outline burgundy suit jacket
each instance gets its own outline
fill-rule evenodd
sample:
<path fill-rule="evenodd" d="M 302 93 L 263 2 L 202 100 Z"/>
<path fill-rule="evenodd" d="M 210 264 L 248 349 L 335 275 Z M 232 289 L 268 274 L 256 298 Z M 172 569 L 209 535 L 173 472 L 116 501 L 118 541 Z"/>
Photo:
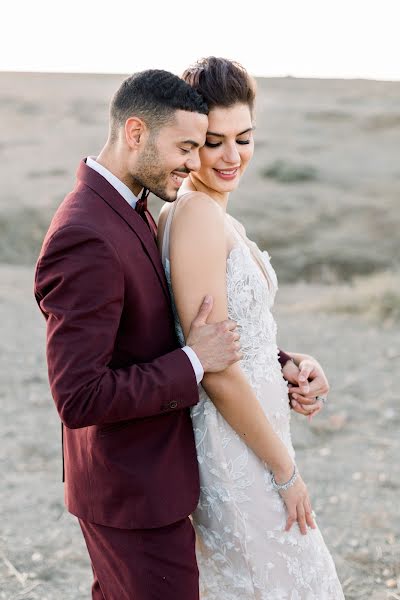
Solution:
<path fill-rule="evenodd" d="M 190 514 L 196 507 L 199 495 L 198 467 L 189 408 L 199 400 L 195 372 L 186 354 L 178 347 L 167 285 L 157 247 L 150 230 L 142 219 L 106 180 L 82 161 L 79 167 L 76 187 L 65 199 L 55 214 L 44 241 L 35 272 L 35 296 L 47 323 L 47 360 L 51 391 L 64 428 L 65 498 L 68 510 L 80 518 L 96 523 L 117 528 L 144 528 L 159 527 L 176 521 Z"/>

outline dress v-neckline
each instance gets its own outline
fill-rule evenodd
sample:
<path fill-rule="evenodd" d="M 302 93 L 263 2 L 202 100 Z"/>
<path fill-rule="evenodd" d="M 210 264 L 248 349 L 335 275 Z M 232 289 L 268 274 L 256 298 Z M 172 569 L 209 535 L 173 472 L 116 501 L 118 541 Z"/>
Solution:
<path fill-rule="evenodd" d="M 236 235 L 240 245 L 246 247 L 250 254 L 250 258 L 256 267 L 267 284 L 269 289 L 272 290 L 273 288 L 273 284 L 269 275 L 263 259 L 262 254 L 255 242 L 247 238 L 239 229 L 235 224 L 235 220 L 230 214 L 226 213 L 226 217 L 228 217 L 228 222 L 230 223 L 235 235 Z M 228 257 L 235 248 L 234 245 L 229 252 Z"/>

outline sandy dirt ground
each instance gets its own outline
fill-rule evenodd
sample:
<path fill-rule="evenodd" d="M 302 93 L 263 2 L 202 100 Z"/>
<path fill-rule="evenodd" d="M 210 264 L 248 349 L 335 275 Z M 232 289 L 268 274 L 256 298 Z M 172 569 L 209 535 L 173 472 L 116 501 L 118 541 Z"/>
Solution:
<path fill-rule="evenodd" d="M 400 83 L 285 80 L 260 80 L 256 158 L 239 191 L 232 198 L 232 212 L 245 223 L 251 236 L 270 252 L 280 283 L 275 309 L 280 347 L 312 353 L 323 363 L 332 386 L 328 407 L 311 424 L 300 415 L 293 415 L 293 434 L 299 466 L 309 488 L 322 532 L 333 555 L 347 600 L 400 600 L 400 465 L 400 408 L 397 378 L 400 363 L 399 208 Z M 108 98 L 121 79 L 117 76 L 65 76 L 0 74 L 0 94 L 2 187 L 0 193 L 0 442 L 0 600 L 84 600 L 90 597 L 91 568 L 77 522 L 64 510 L 61 478 L 60 425 L 47 385 L 44 322 L 32 298 L 33 265 L 43 236 L 54 209 L 72 185 L 79 157 L 97 152 L 104 137 Z M 153 199 L 153 208 L 156 213 L 159 203 Z"/>

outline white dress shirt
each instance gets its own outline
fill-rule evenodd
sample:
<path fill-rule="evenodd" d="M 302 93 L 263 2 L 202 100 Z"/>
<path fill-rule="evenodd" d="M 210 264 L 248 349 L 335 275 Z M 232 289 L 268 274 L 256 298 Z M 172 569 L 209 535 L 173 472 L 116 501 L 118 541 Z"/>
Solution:
<path fill-rule="evenodd" d="M 138 199 L 128 187 L 112 173 L 102 165 L 98 163 L 94 157 L 87 157 L 86 162 L 87 165 L 96 171 L 106 179 L 128 203 L 134 210 Z M 188 346 L 184 346 L 182 349 L 188 357 L 191 363 L 196 376 L 196 379 L 198 384 L 202 381 L 204 374 L 204 370 L 200 361 L 193 349 Z"/>

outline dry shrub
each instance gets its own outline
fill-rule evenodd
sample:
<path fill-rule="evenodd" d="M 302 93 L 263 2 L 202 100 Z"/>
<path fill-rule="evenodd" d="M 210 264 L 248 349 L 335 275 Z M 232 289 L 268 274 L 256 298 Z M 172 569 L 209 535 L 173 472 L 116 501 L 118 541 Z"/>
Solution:
<path fill-rule="evenodd" d="M 356 277 L 350 284 L 335 286 L 334 292 L 327 297 L 322 298 L 318 306 L 314 305 L 314 308 L 329 312 L 355 314 L 367 317 L 377 321 L 387 321 L 400 322 L 400 272 L 392 272 L 386 271 L 373 274 L 367 277 Z"/>
<path fill-rule="evenodd" d="M 26 264 L 31 265 L 36 259 L 39 253 L 43 239 L 52 216 L 51 211 L 47 214 L 43 211 L 28 207 L 0 214 L 0 262 L 14 264 Z"/>
<path fill-rule="evenodd" d="M 268 178 L 273 179 L 281 183 L 297 183 L 315 181 L 317 178 L 317 171 L 313 166 L 304 164 L 295 164 L 283 159 L 278 159 L 261 171 L 261 176 Z"/>

